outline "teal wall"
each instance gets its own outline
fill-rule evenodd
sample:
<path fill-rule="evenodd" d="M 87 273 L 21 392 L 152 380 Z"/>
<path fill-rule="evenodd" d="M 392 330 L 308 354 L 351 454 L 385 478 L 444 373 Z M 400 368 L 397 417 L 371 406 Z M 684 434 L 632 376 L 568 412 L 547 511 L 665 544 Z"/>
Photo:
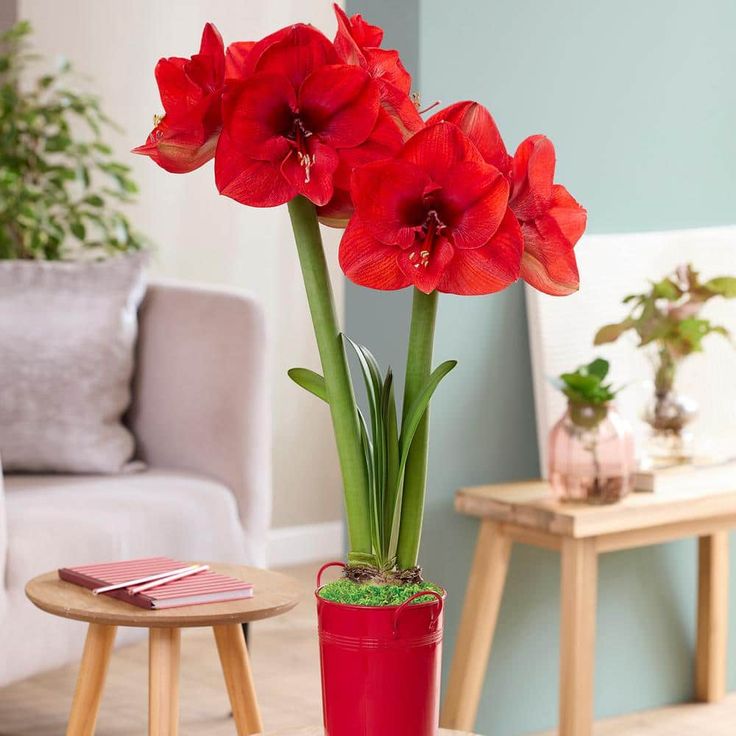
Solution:
<path fill-rule="evenodd" d="M 387 44 L 405 51 L 425 101 L 474 98 L 489 106 L 512 149 L 529 133 L 545 132 L 556 142 L 559 178 L 588 207 L 592 232 L 627 231 L 736 223 L 736 43 L 736 4 L 729 0 L 619 0 L 615 2 L 516 0 L 423 0 L 417 5 L 378 0 L 350 0 L 348 7 L 387 27 Z M 445 673 L 452 653 L 477 525 L 452 513 L 452 493 L 461 485 L 532 477 L 539 473 L 523 292 L 519 286 L 489 298 L 441 298 L 435 358 L 457 358 L 461 365 L 443 384 L 433 404 L 431 465 L 422 559 L 428 574 L 449 588 Z M 691 541 L 604 556 L 601 562 L 596 663 L 596 711 L 598 718 L 691 698 L 695 595 L 695 545 Z M 514 551 L 477 727 L 479 734 L 517 736 L 554 726 L 557 716 L 559 599 L 559 558 L 554 554 L 519 546 Z M 374 348 L 381 358 L 401 370 L 408 318 L 408 293 L 380 294 L 351 287 L 348 292 L 347 331 Z M 736 689 L 736 631 L 731 638 L 729 686 Z"/>

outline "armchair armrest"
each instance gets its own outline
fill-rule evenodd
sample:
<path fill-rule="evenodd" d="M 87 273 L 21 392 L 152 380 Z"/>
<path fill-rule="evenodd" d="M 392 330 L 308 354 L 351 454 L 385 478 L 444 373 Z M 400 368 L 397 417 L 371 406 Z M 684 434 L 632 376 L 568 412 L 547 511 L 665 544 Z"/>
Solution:
<path fill-rule="evenodd" d="M 263 564 L 257 541 L 264 539 L 270 521 L 271 499 L 271 476 L 270 420 L 265 319 L 263 310 L 253 296 L 238 292 L 168 283 L 155 283 L 150 285 L 140 310 L 138 353 L 129 422 L 138 442 L 138 457 L 152 466 L 194 471 L 220 481 L 232 491 L 236 499 L 248 546 L 254 551 L 253 564 Z"/>

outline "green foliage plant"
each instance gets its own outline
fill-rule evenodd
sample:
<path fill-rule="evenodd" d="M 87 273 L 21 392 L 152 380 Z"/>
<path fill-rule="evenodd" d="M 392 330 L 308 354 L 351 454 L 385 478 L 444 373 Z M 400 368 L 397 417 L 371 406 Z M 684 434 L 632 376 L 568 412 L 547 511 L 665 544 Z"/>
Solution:
<path fill-rule="evenodd" d="M 653 282 L 646 292 L 628 295 L 622 302 L 630 307 L 629 314 L 620 322 L 603 326 L 597 333 L 594 340 L 596 345 L 614 342 L 626 332 L 633 331 L 638 335 L 640 347 L 653 345 L 656 349 L 655 390 L 657 397 L 663 397 L 673 391 L 677 367 L 680 361 L 693 353 L 703 351 L 703 339 L 713 333 L 729 337 L 729 332 L 724 326 L 715 324 L 699 315 L 703 306 L 713 298 L 736 298 L 736 277 L 722 276 L 703 281 L 691 264 L 684 264 L 660 281 Z"/>
<path fill-rule="evenodd" d="M 584 429 L 594 429 L 607 415 L 609 403 L 615 398 L 617 391 L 612 388 L 611 384 L 605 382 L 610 367 L 609 362 L 601 358 L 597 358 L 588 364 L 578 367 L 575 371 L 561 374 L 559 378 L 558 386 L 568 400 L 570 418 L 575 425 Z"/>
<path fill-rule="evenodd" d="M 32 65 L 40 59 L 29 48 L 30 24 L 22 21 L 0 36 L 0 259 L 68 260 L 84 255 L 98 257 L 142 248 L 143 240 L 133 229 L 120 207 L 133 201 L 138 188 L 130 176 L 130 168 L 114 159 L 103 134 L 117 127 L 101 110 L 99 98 L 92 94 L 76 91 L 72 83 L 76 78 L 69 62 L 62 62 L 55 71 L 32 74 Z"/>

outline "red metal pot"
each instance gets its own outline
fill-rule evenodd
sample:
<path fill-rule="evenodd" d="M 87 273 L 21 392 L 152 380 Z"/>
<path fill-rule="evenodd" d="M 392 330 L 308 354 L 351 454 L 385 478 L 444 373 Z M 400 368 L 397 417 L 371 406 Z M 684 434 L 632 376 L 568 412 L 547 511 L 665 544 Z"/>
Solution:
<path fill-rule="evenodd" d="M 437 736 L 444 596 L 431 591 L 417 594 L 399 606 L 371 607 L 342 604 L 322 599 L 319 595 L 322 574 L 327 567 L 344 564 L 332 561 L 318 571 L 316 591 L 321 663 L 325 736 Z M 411 601 L 423 595 L 434 595 L 436 601 L 411 605 Z"/>

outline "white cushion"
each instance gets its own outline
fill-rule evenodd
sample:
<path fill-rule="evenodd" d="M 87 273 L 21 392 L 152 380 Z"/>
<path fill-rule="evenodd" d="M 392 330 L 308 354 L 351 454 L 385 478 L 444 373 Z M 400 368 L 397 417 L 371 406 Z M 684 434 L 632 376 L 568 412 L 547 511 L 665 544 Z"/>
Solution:
<path fill-rule="evenodd" d="M 114 476 L 5 475 L 5 496 L 7 516 L 8 548 L 6 583 L 9 590 L 22 589 L 31 577 L 64 566 L 153 555 L 165 555 L 184 560 L 247 563 L 246 547 L 234 497 L 226 487 L 214 481 L 190 474 L 172 471 L 152 470 Z"/>
<path fill-rule="evenodd" d="M 119 473 L 133 455 L 134 439 L 120 419 L 130 403 L 137 325 L 136 310 L 143 293 L 143 255 L 136 253 L 93 262 L 0 261 L 0 451 L 5 472 Z"/>

